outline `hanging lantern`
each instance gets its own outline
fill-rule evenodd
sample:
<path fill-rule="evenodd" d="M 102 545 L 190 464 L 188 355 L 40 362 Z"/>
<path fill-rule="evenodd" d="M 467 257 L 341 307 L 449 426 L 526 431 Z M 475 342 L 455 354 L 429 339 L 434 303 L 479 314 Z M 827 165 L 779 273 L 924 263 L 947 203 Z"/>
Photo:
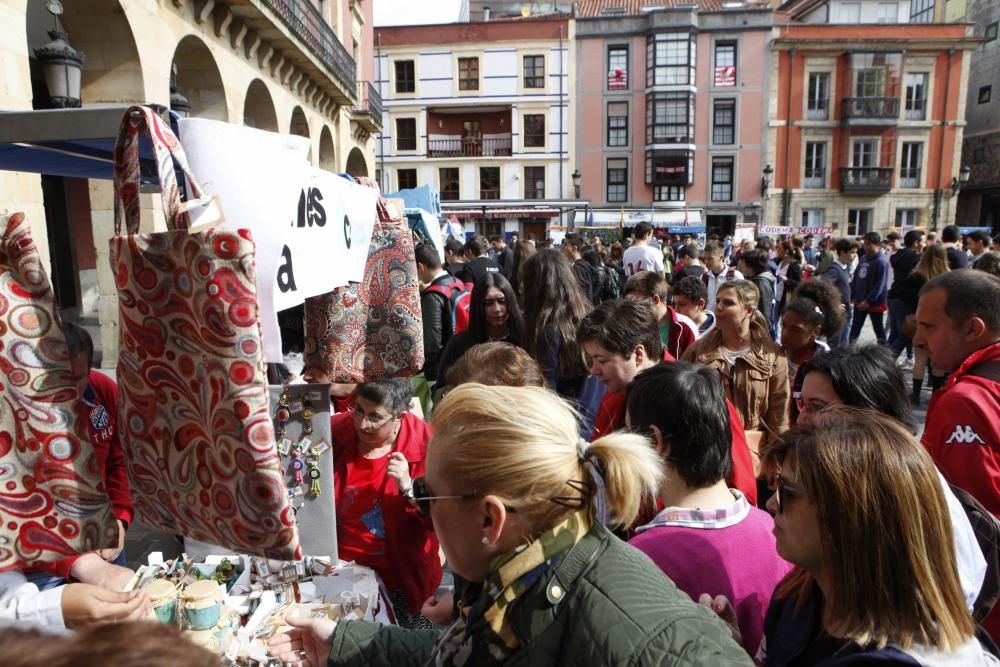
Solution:
<path fill-rule="evenodd" d="M 190 117 L 192 108 L 190 102 L 179 90 L 177 86 L 177 66 L 174 62 L 171 67 L 170 88 L 170 108 L 181 117 L 186 118 Z"/>
<path fill-rule="evenodd" d="M 49 108 L 76 108 L 81 106 L 81 75 L 85 54 L 72 48 L 68 42 L 68 34 L 59 29 L 57 17 L 63 13 L 62 5 L 56 0 L 50 0 L 47 4 L 47 8 L 54 18 L 54 28 L 47 33 L 53 41 L 34 50 L 34 55 L 42 65 L 49 94 Z"/>

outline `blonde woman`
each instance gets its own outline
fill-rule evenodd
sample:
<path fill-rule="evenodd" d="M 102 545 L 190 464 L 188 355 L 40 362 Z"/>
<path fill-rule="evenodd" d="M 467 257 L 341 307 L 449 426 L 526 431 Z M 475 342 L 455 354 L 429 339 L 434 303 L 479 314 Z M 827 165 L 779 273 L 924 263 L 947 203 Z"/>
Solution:
<path fill-rule="evenodd" d="M 467 582 L 458 598 L 457 618 L 441 633 L 413 631 L 359 621 L 338 623 L 313 619 L 288 619 L 294 630 L 271 641 L 271 655 L 304 667 L 331 665 L 558 665 L 751 665 L 750 659 L 712 614 L 691 601 L 646 557 L 614 536 L 603 521 L 625 527 L 633 523 L 642 502 L 656 493 L 662 474 L 658 457 L 645 437 L 618 433 L 588 444 L 580 442 L 575 413 L 553 393 L 540 387 L 491 387 L 466 383 L 451 391 L 435 410 L 426 477 L 416 484 L 416 504 L 433 519 L 442 548 L 455 573 Z"/>
<path fill-rule="evenodd" d="M 949 271 L 948 257 L 945 247 L 939 244 L 930 244 L 924 249 L 917 264 L 908 276 L 901 283 L 894 298 L 901 301 L 908 314 L 903 325 L 903 342 L 907 343 L 911 340 L 916 324 L 914 315 L 919 298 L 920 291 L 928 281 Z M 920 405 L 925 374 L 928 367 L 928 358 L 926 349 L 915 345 L 915 359 L 912 374 L 912 389 L 911 402 L 915 407 Z M 930 372 L 932 389 L 935 390 L 944 384 L 944 373 L 934 374 L 933 367 Z M 902 347 L 895 351 L 898 356 Z"/>
<path fill-rule="evenodd" d="M 770 337 L 768 321 L 758 309 L 759 293 L 755 284 L 747 280 L 733 280 L 725 283 L 718 288 L 716 300 L 716 327 L 689 347 L 682 356 L 683 360 L 716 368 L 722 374 L 728 396 L 742 419 L 749 445 L 755 461 L 755 472 L 759 473 L 759 458 L 761 449 L 788 428 L 788 406 L 789 388 L 788 367 L 785 355 Z"/>
<path fill-rule="evenodd" d="M 936 468 L 925 448 L 896 420 L 875 411 L 832 407 L 782 437 L 768 451 L 764 465 L 775 474 L 777 491 L 767 504 L 774 514 L 777 553 L 796 566 L 776 589 L 767 613 L 758 663 L 773 667 L 798 664 L 819 665 L 951 665 L 969 667 L 1000 664 L 976 641 L 974 625 L 960 587 L 949 512 Z M 733 615 L 726 599 L 712 601 L 727 616 Z"/>

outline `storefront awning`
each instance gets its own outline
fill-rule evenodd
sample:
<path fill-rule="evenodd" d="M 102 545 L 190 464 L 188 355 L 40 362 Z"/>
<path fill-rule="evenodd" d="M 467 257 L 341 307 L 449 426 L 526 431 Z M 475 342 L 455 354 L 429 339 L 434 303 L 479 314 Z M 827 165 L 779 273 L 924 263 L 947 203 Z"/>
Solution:
<path fill-rule="evenodd" d="M 0 111 L 0 170 L 36 173 L 47 175 L 111 180 L 113 176 L 113 151 L 122 117 L 129 106 L 117 106 L 29 111 Z M 149 141 L 140 141 L 140 166 L 143 183 L 157 183 L 155 162 Z"/>
<path fill-rule="evenodd" d="M 479 219 L 501 219 L 524 218 L 558 218 L 561 210 L 554 208 L 505 208 L 452 209 L 444 208 L 442 213 L 445 217 L 454 215 L 460 218 Z"/>
<path fill-rule="evenodd" d="M 577 209 L 574 221 L 577 227 L 593 227 L 616 226 L 631 227 L 641 222 L 651 223 L 655 228 L 682 228 L 691 227 L 690 233 L 698 233 L 705 230 L 701 209 L 677 210 L 624 210 L 591 210 Z"/>

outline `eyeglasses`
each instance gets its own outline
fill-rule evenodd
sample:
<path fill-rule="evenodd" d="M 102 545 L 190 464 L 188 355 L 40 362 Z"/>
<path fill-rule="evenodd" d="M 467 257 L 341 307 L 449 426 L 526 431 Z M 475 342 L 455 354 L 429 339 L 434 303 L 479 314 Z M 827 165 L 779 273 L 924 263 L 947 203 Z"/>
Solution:
<path fill-rule="evenodd" d="M 785 494 L 794 498 L 801 498 L 804 494 L 799 490 L 785 482 L 780 473 L 775 476 L 776 487 L 775 494 L 779 514 L 783 514 L 785 507 Z"/>
<path fill-rule="evenodd" d="M 432 501 L 440 500 L 462 500 L 475 499 L 482 496 L 476 493 L 459 495 L 436 496 L 432 495 L 427 485 L 425 477 L 421 476 L 414 479 L 412 483 L 412 489 L 413 497 L 417 505 L 418 510 L 423 517 L 430 517 Z M 508 513 L 516 513 L 516 509 L 506 505 L 504 506 Z"/>
<path fill-rule="evenodd" d="M 831 406 L 825 403 L 819 402 L 813 399 L 804 399 L 799 396 L 795 397 L 796 408 L 800 414 L 817 413 L 826 409 Z"/>
<path fill-rule="evenodd" d="M 363 424 L 366 420 L 370 426 L 376 429 L 382 427 L 395 417 L 392 415 L 385 417 L 378 417 L 375 415 L 369 415 L 359 409 L 356 405 L 351 407 L 347 410 L 352 414 L 353 418 Z"/>

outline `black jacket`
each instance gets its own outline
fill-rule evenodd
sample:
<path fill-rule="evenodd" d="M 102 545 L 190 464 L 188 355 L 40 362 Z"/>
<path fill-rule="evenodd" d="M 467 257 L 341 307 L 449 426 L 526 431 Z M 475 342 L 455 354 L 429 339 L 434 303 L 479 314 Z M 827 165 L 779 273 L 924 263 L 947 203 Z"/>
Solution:
<path fill-rule="evenodd" d="M 898 251 L 889 257 L 889 261 L 893 271 L 893 283 L 888 294 L 888 298 L 894 299 L 901 298 L 896 295 L 897 290 L 908 277 L 918 263 L 921 255 L 913 249 L 903 249 Z"/>
<path fill-rule="evenodd" d="M 593 304 L 599 303 L 598 297 L 599 297 L 598 291 L 600 288 L 599 279 L 593 266 L 585 260 L 581 259 L 575 261 L 572 266 L 575 275 L 585 297 Z"/>
<path fill-rule="evenodd" d="M 760 294 L 760 300 L 758 308 L 770 324 L 774 307 L 775 284 L 776 279 L 773 273 L 766 271 L 749 278 L 747 278 L 757 286 Z"/>
<path fill-rule="evenodd" d="M 509 280 L 512 278 L 513 260 L 514 262 L 513 252 L 510 247 L 504 247 L 504 249 L 495 255 L 494 258 L 499 267 L 502 274 Z"/>
<path fill-rule="evenodd" d="M 452 326 L 449 300 L 443 295 L 425 288 L 421 293 L 421 306 L 423 326 L 424 356 L 426 361 L 422 370 L 429 382 L 434 382 L 437 377 L 440 360 L 445 346 L 451 335 Z M 455 280 L 450 274 L 444 274 L 439 276 L 432 281 L 430 286 L 449 284 Z"/>
<path fill-rule="evenodd" d="M 500 272 L 500 267 L 492 258 L 485 256 L 481 256 L 463 263 L 455 276 L 464 282 L 471 283 L 475 283 L 477 279 L 486 274 Z"/>

